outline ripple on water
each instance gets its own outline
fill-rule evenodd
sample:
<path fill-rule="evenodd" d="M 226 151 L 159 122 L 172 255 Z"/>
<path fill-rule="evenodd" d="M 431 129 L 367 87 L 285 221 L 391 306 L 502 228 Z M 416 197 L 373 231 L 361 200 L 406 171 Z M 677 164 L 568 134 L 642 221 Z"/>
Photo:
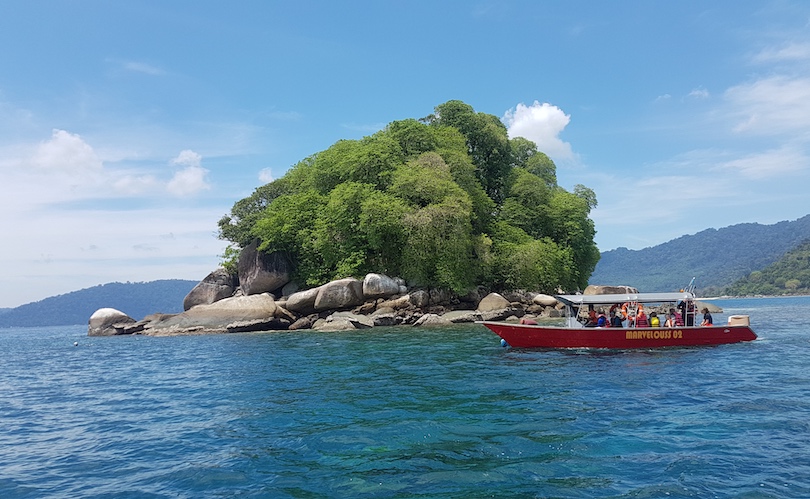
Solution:
<path fill-rule="evenodd" d="M 311 332 L 156 338 L 136 337 L 86 338 L 84 327 L 0 330 L 6 362 L 0 376 L 0 491 L 3 497 L 232 497 L 429 497 L 444 496 L 551 497 L 810 497 L 810 383 L 807 326 L 810 322 L 810 299 L 727 300 L 726 314 L 750 314 L 761 340 L 746 344 L 653 351 L 537 351 L 500 348 L 497 338 L 478 325 L 463 325 L 440 330 L 394 328 L 346 333 Z"/>

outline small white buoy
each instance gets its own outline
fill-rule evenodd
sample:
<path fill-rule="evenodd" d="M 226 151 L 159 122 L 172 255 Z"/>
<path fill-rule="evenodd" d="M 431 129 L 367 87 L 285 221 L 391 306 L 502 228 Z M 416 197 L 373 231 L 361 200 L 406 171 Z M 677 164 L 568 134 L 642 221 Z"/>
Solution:
<path fill-rule="evenodd" d="M 73 344 L 74 346 L 78 346 L 78 342 L 76 340 Z"/>
<path fill-rule="evenodd" d="M 501 339 L 500 342 L 501 346 L 503 347 L 507 347 L 508 345 L 508 344 L 505 339 Z"/>

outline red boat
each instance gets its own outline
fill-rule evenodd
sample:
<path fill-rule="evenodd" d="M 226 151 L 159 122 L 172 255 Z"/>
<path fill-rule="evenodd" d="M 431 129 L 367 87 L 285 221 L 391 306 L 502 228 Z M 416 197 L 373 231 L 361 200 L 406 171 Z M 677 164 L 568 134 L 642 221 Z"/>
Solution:
<path fill-rule="evenodd" d="M 756 340 L 757 336 L 750 327 L 749 317 L 745 315 L 731 315 L 725 325 L 702 326 L 696 321 L 695 298 L 692 292 L 652 293 L 585 295 L 555 295 L 556 299 L 565 306 L 564 325 L 545 325 L 483 321 L 479 322 L 497 334 L 509 346 L 521 348 L 591 348 L 614 349 L 652 348 L 725 344 Z M 635 327 L 635 319 L 645 307 L 650 310 L 660 309 L 666 311 L 673 309 L 681 311 L 681 323 L 686 325 L 665 326 L 663 322 L 657 328 L 647 325 Z M 587 327 L 581 320 L 583 307 L 590 311 L 610 309 L 623 320 L 622 326 Z"/>

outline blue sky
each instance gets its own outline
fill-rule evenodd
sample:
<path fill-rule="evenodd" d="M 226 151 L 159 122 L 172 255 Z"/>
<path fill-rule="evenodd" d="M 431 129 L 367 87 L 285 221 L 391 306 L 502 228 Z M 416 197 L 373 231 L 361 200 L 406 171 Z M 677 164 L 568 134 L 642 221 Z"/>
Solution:
<path fill-rule="evenodd" d="M 0 307 L 8 307 L 111 281 L 145 281 L 167 278 L 200 279 L 216 267 L 226 243 L 216 238 L 216 222 L 235 203 L 303 158 L 341 140 L 367 136 L 394 120 L 427 116 L 440 103 L 459 98 L 481 111 L 502 117 L 512 133 L 532 139 L 557 163 L 559 184 L 570 190 L 578 183 L 594 189 L 599 204 L 593 213 L 600 250 L 649 247 L 686 234 L 748 222 L 769 224 L 810 214 L 810 3 L 799 1 L 681 1 L 565 2 L 501 1 L 236 2 L 141 0 L 137 2 L 8 0 L 0 4 L 0 229 L 3 235 Z"/>

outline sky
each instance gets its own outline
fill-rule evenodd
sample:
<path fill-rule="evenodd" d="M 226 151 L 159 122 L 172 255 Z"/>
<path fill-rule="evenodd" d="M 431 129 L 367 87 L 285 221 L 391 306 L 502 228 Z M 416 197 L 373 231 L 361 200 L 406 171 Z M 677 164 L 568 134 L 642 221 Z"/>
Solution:
<path fill-rule="evenodd" d="M 598 205 L 592 212 L 598 249 L 641 249 L 707 229 L 752 222 L 770 224 L 810 214 L 810 2 L 800 1 L 500 1 L 207 1 L 6 0 L 0 4 L 0 256 L 0 307 L 12 307 L 99 284 L 174 279 L 200 280 L 217 267 L 227 242 L 217 239 L 217 221 L 258 186 L 283 176 L 290 166 L 338 141 L 370 135 L 396 120 L 428 116 L 436 106 L 454 98 L 502 119 L 512 136 L 528 137 L 556 162 L 559 185 L 571 191 L 578 183 L 595 190 Z"/>

